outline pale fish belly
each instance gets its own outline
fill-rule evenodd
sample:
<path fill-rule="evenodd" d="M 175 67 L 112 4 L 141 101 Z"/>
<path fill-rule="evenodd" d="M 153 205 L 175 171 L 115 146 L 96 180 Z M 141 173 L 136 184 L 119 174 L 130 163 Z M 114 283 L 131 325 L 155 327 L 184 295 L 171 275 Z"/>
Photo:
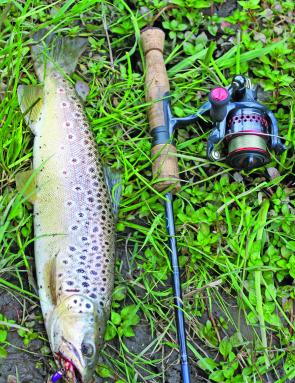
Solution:
<path fill-rule="evenodd" d="M 85 296 L 91 300 L 99 313 L 108 316 L 110 306 L 114 275 L 115 231 L 110 197 L 105 183 L 103 171 L 88 124 L 74 90 L 67 80 L 55 72 L 45 80 L 45 96 L 41 117 L 36 126 L 34 145 L 34 169 L 40 169 L 37 178 L 37 196 L 34 206 L 35 255 L 38 283 L 41 305 L 46 324 L 46 320 L 56 305 L 71 294 Z"/>

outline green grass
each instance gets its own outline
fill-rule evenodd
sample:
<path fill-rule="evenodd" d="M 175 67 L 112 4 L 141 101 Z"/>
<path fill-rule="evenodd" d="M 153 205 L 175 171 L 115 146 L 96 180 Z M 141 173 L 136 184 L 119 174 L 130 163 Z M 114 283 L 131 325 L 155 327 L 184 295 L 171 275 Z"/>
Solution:
<path fill-rule="evenodd" d="M 185 2 L 170 1 L 176 6 L 165 9 L 155 23 L 166 30 L 166 61 L 171 87 L 173 113 L 180 117 L 193 113 L 205 100 L 209 89 L 216 84 L 227 85 L 237 72 L 248 75 L 267 92 L 266 105 L 275 112 L 280 128 L 280 135 L 285 138 L 288 150 L 278 158 L 274 156 L 267 168 L 276 168 L 280 175 L 272 180 L 266 168 L 239 174 L 222 162 L 212 164 L 206 158 L 206 142 L 208 132 L 201 123 L 179 130 L 177 137 L 178 158 L 183 183 L 174 203 L 180 263 L 183 269 L 183 288 L 192 374 L 218 382 L 286 382 L 295 379 L 294 296 L 295 263 L 294 248 L 294 189 L 292 167 L 294 163 L 294 103 L 292 51 L 292 1 L 243 2 L 225 18 L 214 15 L 214 7 L 220 7 L 221 1 Z M 33 240 L 31 207 L 15 189 L 15 175 L 21 170 L 29 169 L 32 161 L 32 136 L 22 117 L 17 101 L 16 90 L 19 83 L 37 83 L 29 53 L 30 35 L 43 26 L 64 34 L 86 36 L 89 40 L 89 49 L 81 60 L 71 80 L 84 80 L 91 89 L 84 108 L 92 125 L 103 160 L 123 172 L 123 189 L 118 224 L 118 246 L 121 256 L 117 258 L 115 288 L 112 313 L 107 332 L 107 339 L 97 371 L 105 382 L 164 382 L 178 361 L 169 262 L 166 253 L 166 230 L 161 196 L 155 191 L 151 173 L 150 142 L 144 97 L 142 52 L 139 42 L 139 30 L 152 21 L 167 3 L 163 1 L 78 1 L 45 2 L 38 0 L 23 1 L 0 1 L 0 98 L 0 288 L 13 293 L 20 302 L 38 303 L 34 284 L 32 244 Z M 0 357 L 9 358 L 9 342 L 3 332 L 16 331 L 14 326 L 5 326 L 0 322 Z M 140 328 L 150 334 L 149 340 L 135 351 L 130 347 L 138 338 Z M 30 352 L 30 343 L 37 329 L 29 334 L 21 333 L 24 339 L 24 352 Z M 16 324 L 24 328 L 28 327 L 25 304 L 24 313 Z M 45 333 L 38 333 L 39 338 L 46 337 Z"/>

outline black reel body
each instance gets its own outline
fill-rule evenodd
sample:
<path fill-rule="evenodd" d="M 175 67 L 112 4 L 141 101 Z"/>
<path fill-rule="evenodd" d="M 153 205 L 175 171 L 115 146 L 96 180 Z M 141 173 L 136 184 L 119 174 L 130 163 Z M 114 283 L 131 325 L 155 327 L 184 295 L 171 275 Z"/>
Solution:
<path fill-rule="evenodd" d="M 239 75 L 234 77 L 232 83 L 228 88 L 218 87 L 212 89 L 209 95 L 209 101 L 202 105 L 195 115 L 177 119 L 172 116 L 168 100 L 164 105 L 164 109 L 166 110 L 167 122 L 171 133 L 177 126 L 189 124 L 199 119 L 201 115 L 210 114 L 211 119 L 213 124 L 213 128 L 208 138 L 207 151 L 207 155 L 210 160 L 217 161 L 222 157 L 219 148 L 222 141 L 224 145 L 223 153 L 226 155 L 226 160 L 232 168 L 249 170 L 260 167 L 268 163 L 270 159 L 269 150 L 273 150 L 278 154 L 285 150 L 285 146 L 282 143 L 278 135 L 278 125 L 273 113 L 263 105 L 257 102 L 257 88 L 254 88 L 249 80 L 244 77 Z"/>

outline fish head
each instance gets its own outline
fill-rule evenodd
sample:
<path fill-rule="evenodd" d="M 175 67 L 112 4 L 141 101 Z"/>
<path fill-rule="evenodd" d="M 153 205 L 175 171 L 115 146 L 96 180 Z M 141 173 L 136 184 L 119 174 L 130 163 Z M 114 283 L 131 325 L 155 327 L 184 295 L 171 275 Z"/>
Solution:
<path fill-rule="evenodd" d="M 93 376 L 98 356 L 98 351 L 103 339 L 105 322 L 97 310 L 96 306 L 92 300 L 84 296 L 77 295 L 73 295 L 61 301 L 53 312 L 48 323 L 49 334 L 51 347 L 57 363 L 60 368 L 64 371 L 64 378 L 67 382 L 78 383 L 88 383 L 92 381 Z"/>

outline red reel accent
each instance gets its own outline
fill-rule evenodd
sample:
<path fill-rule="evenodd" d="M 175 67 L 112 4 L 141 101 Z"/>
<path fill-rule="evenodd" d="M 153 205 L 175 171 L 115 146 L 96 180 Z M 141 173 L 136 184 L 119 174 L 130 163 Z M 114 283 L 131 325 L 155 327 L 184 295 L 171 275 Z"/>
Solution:
<path fill-rule="evenodd" d="M 244 147 L 246 148 L 242 148 L 236 149 L 233 151 L 227 154 L 229 155 L 229 156 L 233 154 L 234 153 L 246 151 L 250 151 L 254 152 L 253 151 L 267 154 L 267 151 L 264 150 L 259 148 L 253 147 Z"/>
<path fill-rule="evenodd" d="M 225 100 L 228 98 L 229 94 L 227 89 L 222 87 L 217 87 L 213 89 L 212 89 L 210 93 L 211 99 L 216 102 L 220 102 Z"/>

